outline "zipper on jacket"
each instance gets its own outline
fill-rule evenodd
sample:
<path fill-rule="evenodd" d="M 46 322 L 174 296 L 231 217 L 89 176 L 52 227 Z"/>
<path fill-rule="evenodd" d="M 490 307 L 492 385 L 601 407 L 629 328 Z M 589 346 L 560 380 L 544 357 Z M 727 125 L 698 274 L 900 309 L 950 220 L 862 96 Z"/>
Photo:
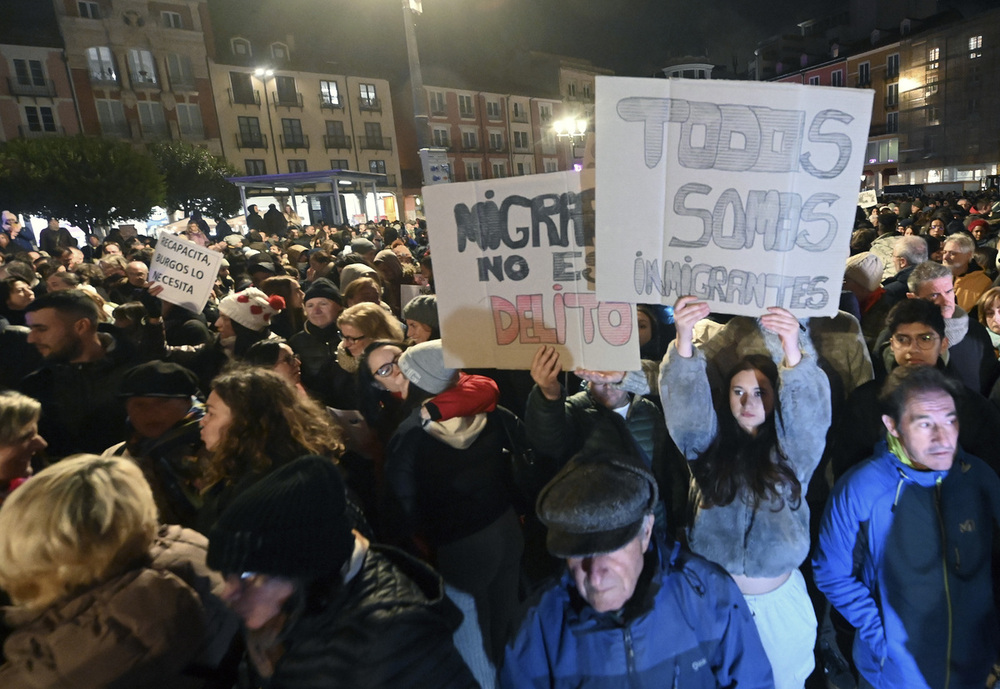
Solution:
<path fill-rule="evenodd" d="M 941 509 L 941 489 L 942 479 L 939 475 L 935 484 L 935 503 L 942 541 L 941 551 L 942 555 L 942 569 L 944 589 L 947 607 L 948 639 L 946 649 L 945 681 L 943 689 L 948 689 L 950 685 L 950 668 L 953 634 L 953 613 L 950 594 L 947 559 L 947 543 L 945 526 Z"/>
<path fill-rule="evenodd" d="M 627 668 L 627 672 L 629 679 L 629 685 L 639 687 L 639 679 L 635 664 L 635 656 L 630 629 L 627 626 L 623 628 L 623 633 L 626 657 Z"/>

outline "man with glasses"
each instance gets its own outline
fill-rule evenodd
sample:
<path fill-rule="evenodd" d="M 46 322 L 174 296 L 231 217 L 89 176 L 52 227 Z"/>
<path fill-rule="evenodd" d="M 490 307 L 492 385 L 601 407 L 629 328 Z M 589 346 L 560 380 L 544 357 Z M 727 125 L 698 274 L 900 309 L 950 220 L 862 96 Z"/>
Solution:
<path fill-rule="evenodd" d="M 953 380 L 961 381 L 952 368 L 945 322 L 941 309 L 929 300 L 912 298 L 903 301 L 893 307 L 886 320 L 888 346 L 884 352 L 884 368 L 890 372 L 900 366 L 934 366 Z M 877 443 L 885 438 L 885 429 L 880 419 L 880 409 L 877 397 L 884 381 L 877 379 L 858 387 L 848 399 L 832 456 L 834 475 L 838 477 L 851 467 L 870 456 Z M 1000 469 L 1000 452 L 995 441 L 995 429 L 1000 428 L 1000 411 L 980 394 L 965 387 L 955 400 L 961 425 L 959 439 L 963 448 Z"/>

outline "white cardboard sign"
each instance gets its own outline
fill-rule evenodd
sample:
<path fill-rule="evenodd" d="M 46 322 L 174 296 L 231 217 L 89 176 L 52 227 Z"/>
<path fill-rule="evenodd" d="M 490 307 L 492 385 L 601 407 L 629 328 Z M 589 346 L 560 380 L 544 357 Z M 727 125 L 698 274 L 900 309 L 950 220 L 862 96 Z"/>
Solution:
<path fill-rule="evenodd" d="M 160 232 L 149 273 L 149 282 L 163 285 L 164 291 L 158 295 L 163 300 L 183 307 L 198 313 L 204 308 L 215 282 L 222 259 L 222 254 L 189 241 L 169 232 Z"/>
<path fill-rule="evenodd" d="M 672 304 L 681 296 L 694 295 L 710 303 L 714 312 L 757 316 L 769 306 L 783 306 L 798 316 L 832 316 L 837 308 L 854 219 L 874 92 L 864 89 L 830 88 L 779 83 L 598 77 L 596 91 L 597 292 L 601 300 Z"/>
<path fill-rule="evenodd" d="M 454 367 L 488 367 L 506 369 L 528 369 L 540 344 L 556 346 L 564 369 L 639 370 L 639 358 L 635 308 L 631 303 L 598 302 L 592 283 L 593 250 L 593 172 L 564 172 L 493 180 L 423 187 L 434 270 L 440 323 L 446 363 Z M 591 183 L 580 183 L 583 174 Z"/>

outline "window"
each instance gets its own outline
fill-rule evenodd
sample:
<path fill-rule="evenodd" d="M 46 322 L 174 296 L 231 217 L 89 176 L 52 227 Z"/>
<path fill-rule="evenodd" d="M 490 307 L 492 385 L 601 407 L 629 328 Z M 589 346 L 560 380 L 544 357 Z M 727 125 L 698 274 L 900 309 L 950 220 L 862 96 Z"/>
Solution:
<path fill-rule="evenodd" d="M 886 107 L 895 107 L 898 105 L 899 91 L 899 83 L 892 83 L 887 85 L 886 100 Z"/>
<path fill-rule="evenodd" d="M 900 59 L 898 53 L 888 55 L 886 64 L 887 68 L 887 78 L 894 78 L 899 75 Z"/>
<path fill-rule="evenodd" d="M 467 95 L 459 95 L 458 99 L 460 116 L 466 118 L 470 118 L 475 116 L 474 106 L 472 97 Z"/>
<path fill-rule="evenodd" d="M 371 160 L 369 163 L 370 172 L 378 174 L 386 174 L 386 166 L 384 160 Z"/>
<path fill-rule="evenodd" d="M 239 140 L 239 147 L 246 148 L 266 148 L 265 142 L 261 133 L 259 121 L 258 117 L 238 116 Z"/>
<path fill-rule="evenodd" d="M 252 56 L 251 46 L 248 40 L 241 38 L 233 38 L 231 41 L 231 47 L 233 55 L 241 57 L 248 57 Z"/>
<path fill-rule="evenodd" d="M 434 147 L 440 147 L 447 148 L 450 146 L 449 133 L 447 129 L 441 128 L 435 128 L 432 132 L 432 139 Z"/>
<path fill-rule="evenodd" d="M 519 103 L 514 101 L 513 106 L 513 117 L 520 120 L 524 118 L 526 114 L 524 107 Z"/>
<path fill-rule="evenodd" d="M 184 28 L 181 15 L 177 12 L 165 11 L 161 11 L 161 23 L 163 27 L 167 28 L 180 29 Z"/>
<path fill-rule="evenodd" d="M 262 159 L 248 159 L 245 161 L 246 167 L 246 172 L 248 176 L 266 175 L 266 162 Z"/>
<path fill-rule="evenodd" d="M 934 70 L 939 68 L 940 49 L 935 47 L 928 50 L 928 60 L 927 69 Z"/>
<path fill-rule="evenodd" d="M 982 35 L 978 35 L 969 38 L 969 59 L 976 59 L 982 57 L 982 53 L 983 39 Z"/>
<path fill-rule="evenodd" d="M 129 136 L 129 130 L 121 101 L 109 99 L 95 99 L 95 103 L 102 134 L 112 136 Z"/>
<path fill-rule="evenodd" d="M 478 149 L 478 137 L 476 132 L 462 132 L 462 149 L 468 151 L 474 151 Z"/>
<path fill-rule="evenodd" d="M 338 83 L 335 81 L 320 81 L 320 95 L 321 107 L 341 107 Z"/>
<path fill-rule="evenodd" d="M 820 77 L 818 76 L 810 76 L 808 80 L 809 85 L 819 85 L 820 83 Z"/>
<path fill-rule="evenodd" d="M 466 177 L 469 181 L 482 179 L 482 173 L 479 161 L 465 162 L 466 173 Z"/>
<path fill-rule="evenodd" d="M 572 82 L 567 85 L 567 92 L 568 96 L 572 97 L 576 97 L 576 84 Z"/>
<path fill-rule="evenodd" d="M 844 84 L 844 74 L 843 70 L 836 70 L 831 73 L 831 86 L 836 87 L 842 87 Z"/>
<path fill-rule="evenodd" d="M 193 138 L 200 139 L 204 139 L 204 130 L 200 107 L 198 104 L 185 103 L 179 103 L 176 107 L 177 118 L 179 130 L 182 135 Z"/>
<path fill-rule="evenodd" d="M 927 109 L 927 125 L 931 126 L 940 125 L 940 109 L 936 106 L 929 106 Z"/>
<path fill-rule="evenodd" d="M 518 162 L 516 166 L 518 176 L 522 176 L 531 173 L 530 163 L 522 163 Z"/>
<path fill-rule="evenodd" d="M 187 55 L 175 54 L 171 53 L 167 55 L 167 67 L 171 85 L 175 89 L 180 86 L 184 86 L 193 87 L 195 82 L 193 74 L 191 60 Z"/>
<path fill-rule="evenodd" d="M 502 178 L 507 177 L 506 168 L 506 164 L 501 162 L 493 162 L 491 168 L 492 166 L 492 178 Z"/>
<path fill-rule="evenodd" d="M 30 106 L 25 108 L 25 118 L 30 132 L 48 132 L 52 133 L 56 132 L 56 127 L 52 107 L 38 107 Z"/>
<path fill-rule="evenodd" d="M 445 95 L 441 92 L 430 92 L 430 110 L 432 114 L 438 115 L 442 115 L 446 113 L 446 106 Z"/>
<path fill-rule="evenodd" d="M 373 84 L 362 83 L 360 86 L 360 106 L 362 110 L 375 110 L 379 108 L 379 105 L 376 93 L 376 86 Z"/>
<path fill-rule="evenodd" d="M 116 83 L 118 79 L 111 51 L 109 47 L 92 47 L 87 50 L 88 68 L 91 80 L 95 82 Z"/>
<path fill-rule="evenodd" d="M 330 164 L 330 169 L 335 170 L 344 170 L 349 169 L 349 164 L 347 159 L 331 159 Z"/>
<path fill-rule="evenodd" d="M 344 123 L 341 121 L 326 121 L 326 134 L 325 143 L 327 150 L 332 148 L 343 149 L 350 149 L 350 144 L 345 133 Z"/>
<path fill-rule="evenodd" d="M 935 95 L 938 91 L 938 80 L 937 76 L 928 76 L 926 82 L 925 96 L 930 96 Z"/>
<path fill-rule="evenodd" d="M 886 123 L 886 133 L 892 134 L 898 132 L 898 112 L 891 112 L 887 114 Z"/>
<path fill-rule="evenodd" d="M 288 161 L 289 173 L 308 172 L 307 165 L 307 161 L 303 159 L 289 159 Z"/>
<path fill-rule="evenodd" d="M 487 101 L 486 104 L 487 118 L 496 120 L 501 118 L 500 104 L 499 101 Z"/>
<path fill-rule="evenodd" d="M 240 72 L 230 72 L 231 88 L 230 94 L 232 102 L 238 104 L 255 105 L 259 105 L 258 96 L 252 85 L 251 74 Z"/>
<path fill-rule="evenodd" d="M 592 97 L 591 87 L 589 83 L 583 85 L 582 89 L 584 98 L 590 100 Z"/>
<path fill-rule="evenodd" d="M 296 118 L 282 118 L 282 132 L 284 139 L 284 145 L 290 147 L 302 147 L 305 143 L 305 139 L 303 134 L 301 120 Z"/>
<path fill-rule="evenodd" d="M 539 117 L 544 124 L 552 119 L 552 108 L 550 104 L 539 104 Z"/>
<path fill-rule="evenodd" d="M 79 1 L 77 5 L 80 18 L 96 19 L 100 19 L 101 15 L 99 5 L 97 2 L 87 1 Z"/>
<path fill-rule="evenodd" d="M 546 159 L 543 161 L 544 167 L 544 172 L 548 173 L 557 172 L 558 170 L 558 164 L 556 160 L 550 159 Z"/>
<path fill-rule="evenodd" d="M 158 102 L 148 101 L 139 101 L 137 105 L 142 133 L 146 137 L 165 137 L 168 133 L 167 125 L 162 105 Z"/>
<path fill-rule="evenodd" d="M 863 62 L 859 64 L 858 73 L 858 84 L 861 86 L 865 86 L 869 85 L 871 81 L 870 74 L 870 62 Z"/>
<path fill-rule="evenodd" d="M 502 133 L 491 132 L 489 135 L 489 142 L 490 150 L 496 152 L 502 152 L 504 149 L 504 139 Z"/>
<path fill-rule="evenodd" d="M 518 131 L 513 131 L 514 149 L 527 149 L 530 147 L 529 140 L 529 136 L 528 132 Z"/>
<path fill-rule="evenodd" d="M 15 59 L 14 62 L 16 81 L 18 85 L 29 86 L 46 86 L 45 76 L 42 64 L 40 60 L 35 60 Z"/>
<path fill-rule="evenodd" d="M 284 76 L 275 76 L 275 85 L 276 89 L 275 98 L 277 104 L 289 106 L 296 106 L 301 107 L 300 97 L 297 91 L 294 77 Z"/>
<path fill-rule="evenodd" d="M 157 79 L 155 65 L 155 61 L 151 52 L 147 50 L 139 49 L 129 49 L 128 54 L 129 74 L 134 86 L 153 86 L 157 85 Z"/>
<path fill-rule="evenodd" d="M 289 54 L 287 46 L 285 44 L 276 42 L 276 43 L 271 44 L 271 52 L 272 58 L 278 61 L 285 61 L 289 59 Z"/>

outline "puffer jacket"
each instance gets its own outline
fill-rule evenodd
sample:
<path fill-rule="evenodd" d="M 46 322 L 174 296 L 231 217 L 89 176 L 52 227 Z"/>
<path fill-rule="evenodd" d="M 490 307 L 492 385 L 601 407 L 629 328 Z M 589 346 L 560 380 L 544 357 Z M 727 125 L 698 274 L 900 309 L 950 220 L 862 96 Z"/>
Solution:
<path fill-rule="evenodd" d="M 748 608 L 733 580 L 720 568 L 675 546 L 670 552 L 655 548 L 647 551 L 635 593 L 620 613 L 598 613 L 581 598 L 569 573 L 541 594 L 540 600 L 530 608 L 519 631 L 508 646 L 500 676 L 502 689 L 562 688 L 603 689 L 626 686 L 635 689 L 676 687 L 686 689 L 733 687 L 752 689 L 774 686 L 770 666 Z"/>
<path fill-rule="evenodd" d="M 240 623 L 217 596 L 222 591 L 223 580 L 205 565 L 207 539 L 195 532 L 175 526 L 163 527 L 150 551 L 149 562 L 82 592 L 61 600 L 38 613 L 12 608 L 6 610 L 6 623 L 15 629 L 4 643 L 5 664 L 0 669 L 0 688 L 15 689 L 195 689 L 218 685 L 225 675 L 224 661 Z"/>
<path fill-rule="evenodd" d="M 809 508 L 804 496 L 811 477 L 823 454 L 826 434 L 831 421 L 831 396 L 828 378 L 819 367 L 814 356 L 807 352 L 793 369 L 779 366 L 779 384 L 777 392 L 781 413 L 774 413 L 777 440 L 802 487 L 803 495 L 796 507 L 787 499 L 762 500 L 755 509 L 744 487 L 730 504 L 703 508 L 697 505 L 689 533 L 689 543 L 693 551 L 725 568 L 731 574 L 752 577 L 776 577 L 799 567 L 809 554 Z M 668 431 L 687 460 L 696 460 L 712 443 L 718 432 L 718 421 L 707 374 L 705 357 L 697 347 L 690 358 L 679 357 L 672 342 L 662 364 L 660 389 Z M 776 335 L 765 333 L 774 360 L 780 361 L 783 356 Z M 777 452 L 772 450 L 772 460 L 777 462 Z"/>
<path fill-rule="evenodd" d="M 269 678 L 259 677 L 249 662 L 244 664 L 238 686 L 242 689 L 416 689 L 471 689 L 478 686 L 452 642 L 452 634 L 461 622 L 461 614 L 445 596 L 442 581 L 429 567 L 393 548 L 372 545 L 358 574 L 336 592 L 323 609 L 313 613 L 305 612 L 291 621 L 278 640 L 284 650 Z"/>
<path fill-rule="evenodd" d="M 982 461 L 960 450 L 949 471 L 919 471 L 901 462 L 882 441 L 871 459 L 853 468 L 838 481 L 825 511 L 813 560 L 814 581 L 836 609 L 857 629 L 852 656 L 860 672 L 875 688 L 915 688 L 982 689 L 1000 648 L 1000 633 L 991 584 L 991 548 L 995 525 L 1000 515 L 1000 477 Z"/>

